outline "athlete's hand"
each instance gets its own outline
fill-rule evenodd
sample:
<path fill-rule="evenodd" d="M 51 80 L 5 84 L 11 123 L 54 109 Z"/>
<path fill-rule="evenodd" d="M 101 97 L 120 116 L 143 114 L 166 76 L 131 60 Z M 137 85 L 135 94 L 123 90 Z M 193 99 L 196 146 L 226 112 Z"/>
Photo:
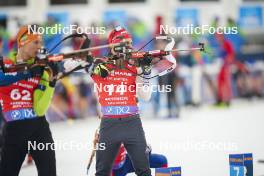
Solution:
<path fill-rule="evenodd" d="M 50 62 L 46 65 L 48 65 L 47 70 L 47 71 L 49 75 L 50 86 L 53 87 L 55 86 L 57 79 L 59 71 L 59 65 L 56 61 L 56 63 L 54 62 Z"/>
<path fill-rule="evenodd" d="M 147 77 L 148 76 L 151 74 L 151 68 L 153 67 L 149 66 L 148 66 L 144 65 L 146 66 L 142 66 L 143 76 Z"/>
<path fill-rule="evenodd" d="M 140 60 L 140 64 L 142 71 L 142 72 L 144 76 L 144 77 L 148 77 L 151 73 L 151 69 L 152 69 L 151 65 L 152 61 L 152 58 L 148 57 L 146 57 Z"/>
<path fill-rule="evenodd" d="M 50 69 L 52 73 L 52 76 L 55 77 L 58 75 L 59 71 L 59 64 L 54 62 L 50 62 L 47 64 Z"/>
<path fill-rule="evenodd" d="M 109 73 L 109 71 L 107 67 L 102 64 L 98 64 L 95 68 L 94 70 L 94 74 L 96 74 L 102 77 L 103 78 L 107 77 Z"/>

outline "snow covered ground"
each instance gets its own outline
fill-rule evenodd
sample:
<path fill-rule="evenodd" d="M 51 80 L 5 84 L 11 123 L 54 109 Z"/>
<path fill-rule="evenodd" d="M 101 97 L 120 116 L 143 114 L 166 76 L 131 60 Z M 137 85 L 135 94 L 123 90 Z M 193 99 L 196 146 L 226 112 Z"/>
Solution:
<path fill-rule="evenodd" d="M 257 163 L 257 160 L 264 159 L 264 101 L 237 101 L 229 108 L 217 108 L 210 106 L 206 106 L 199 108 L 184 108 L 181 112 L 181 119 L 167 119 L 161 118 L 157 119 L 143 118 L 143 124 L 148 142 L 152 145 L 152 152 L 166 155 L 169 162 L 169 166 L 182 166 L 182 176 L 229 176 L 229 154 L 244 153 L 253 153 L 254 167 L 254 176 L 259 176 L 264 175 L 264 164 Z M 58 176 L 84 176 L 86 173 L 86 167 L 91 150 L 93 136 L 95 130 L 98 126 L 99 122 L 96 118 L 90 118 L 71 122 L 62 122 L 50 124 L 54 139 L 60 144 L 67 146 L 64 150 L 59 148 L 56 152 Z M 34 166 L 22 168 L 19 176 L 36 176 L 37 174 Z M 89 175 L 94 175 L 95 169 L 93 162 Z M 67 145 L 71 143 L 75 145 L 71 150 Z M 85 144 L 89 144 L 88 148 L 81 147 Z M 76 143 L 80 145 L 78 149 Z"/>

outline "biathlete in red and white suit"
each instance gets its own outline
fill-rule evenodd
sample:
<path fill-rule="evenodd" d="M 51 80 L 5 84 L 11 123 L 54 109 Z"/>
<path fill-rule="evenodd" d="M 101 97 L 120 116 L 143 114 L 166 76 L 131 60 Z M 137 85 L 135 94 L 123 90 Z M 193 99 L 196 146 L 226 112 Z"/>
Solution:
<path fill-rule="evenodd" d="M 96 85 L 99 102 L 101 107 L 102 117 L 99 134 L 99 144 L 104 143 L 105 145 L 105 150 L 96 150 L 96 176 L 109 176 L 111 173 L 113 164 L 119 150 L 121 144 L 123 143 L 130 157 L 135 169 L 136 174 L 139 176 L 150 176 L 151 172 L 149 164 L 146 139 L 139 114 L 139 108 L 137 102 L 137 97 L 147 101 L 151 98 L 151 91 L 143 91 L 143 87 L 137 86 L 138 81 L 136 74 L 140 71 L 134 66 L 130 65 L 126 62 L 122 63 L 122 59 L 115 61 L 120 62 L 114 65 L 109 64 L 104 66 L 109 70 L 111 70 L 108 75 L 104 78 L 97 74 L 91 75 Z M 119 26 L 110 33 L 108 40 L 109 44 L 121 42 L 124 39 L 132 41 L 131 35 L 124 29 Z M 145 80 L 144 86 L 149 86 L 149 82 Z M 111 49 L 111 54 L 115 54 L 114 49 Z M 148 77 L 149 75 L 145 74 L 144 76 Z M 121 67 L 123 63 L 124 68 Z"/>

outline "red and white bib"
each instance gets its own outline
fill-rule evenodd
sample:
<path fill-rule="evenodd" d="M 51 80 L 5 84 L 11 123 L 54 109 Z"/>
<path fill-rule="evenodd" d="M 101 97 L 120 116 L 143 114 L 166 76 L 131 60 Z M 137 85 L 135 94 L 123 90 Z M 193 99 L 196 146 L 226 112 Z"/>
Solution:
<path fill-rule="evenodd" d="M 131 66 L 127 64 L 124 66 L 128 69 L 115 69 L 111 71 L 109 75 L 105 78 L 103 78 L 98 75 L 93 75 L 92 77 L 95 82 L 95 85 L 98 93 L 99 101 L 101 107 L 101 111 L 104 117 L 113 117 L 111 118 L 120 117 L 125 117 L 133 115 L 138 114 L 138 109 L 136 95 L 136 76 L 137 70 L 135 66 Z"/>
<path fill-rule="evenodd" d="M 7 86 L 1 86 L 0 89 L 0 101 L 2 109 L 2 112 L 4 117 L 7 122 L 11 121 L 28 119 L 35 118 L 37 117 L 33 109 L 33 94 L 39 83 L 40 79 L 41 78 L 35 77 L 34 78 L 30 78 L 27 80 L 22 80 L 14 83 Z M 20 77 L 18 76 L 22 73 L 13 72 L 11 73 L 7 73 L 5 74 L 10 74 Z M 6 60 L 6 64 L 10 64 L 10 60 Z"/>

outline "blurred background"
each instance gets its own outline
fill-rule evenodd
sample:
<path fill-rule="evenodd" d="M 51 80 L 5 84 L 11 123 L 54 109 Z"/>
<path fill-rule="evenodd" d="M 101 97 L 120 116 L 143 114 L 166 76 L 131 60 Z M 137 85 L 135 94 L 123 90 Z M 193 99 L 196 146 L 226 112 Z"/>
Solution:
<path fill-rule="evenodd" d="M 185 140 L 180 134 L 187 135 L 188 139 L 201 140 L 206 139 L 215 141 L 222 140 L 235 142 L 239 148 L 234 152 L 254 152 L 259 157 L 264 159 L 264 154 L 260 149 L 263 145 L 264 79 L 264 0 L 38 0 L 0 0 L 0 54 L 6 57 L 13 58 L 16 50 L 16 33 L 21 25 L 30 24 L 39 24 L 43 26 L 53 26 L 58 23 L 67 26 L 74 24 L 83 27 L 105 27 L 107 33 L 100 35 L 89 35 L 93 46 L 107 44 L 107 34 L 117 25 L 122 25 L 132 34 L 134 47 L 138 49 L 154 37 L 160 34 L 160 25 L 167 25 L 173 27 L 183 27 L 189 24 L 196 26 L 208 25 L 214 27 L 221 26 L 238 28 L 238 34 L 219 34 L 189 35 L 172 35 L 176 41 L 175 48 L 185 49 L 198 46 L 198 42 L 204 42 L 207 53 L 195 52 L 183 52 L 175 53 L 178 65 L 174 71 L 167 75 L 152 80 L 152 84 L 172 86 L 172 92 L 153 92 L 152 97 L 149 103 L 139 101 L 143 120 L 146 121 L 146 135 L 150 137 L 149 141 L 156 145 L 156 150 L 169 156 L 172 165 L 185 165 L 185 171 L 186 175 L 211 175 L 216 167 L 218 175 L 227 175 L 229 169 L 215 166 L 203 172 L 198 166 L 188 165 L 188 159 L 195 157 L 199 158 L 209 154 L 205 152 L 201 155 L 195 150 L 193 154 L 176 150 L 169 151 L 158 147 L 158 140 L 162 139 L 171 142 L 177 139 Z M 84 135 L 88 138 L 92 138 L 92 129 L 96 127 L 98 108 L 92 80 L 88 76 L 81 73 L 76 73 L 58 82 L 53 100 L 47 116 L 48 120 L 52 122 L 61 122 L 52 124 L 56 138 L 64 137 L 58 129 L 65 131 L 69 128 L 74 128 L 78 134 L 79 126 L 91 130 Z M 55 53 L 76 50 L 80 45 L 80 39 L 73 39 L 65 42 L 53 52 Z M 45 47 L 49 49 L 65 36 L 61 34 L 46 34 L 44 38 Z M 144 49 L 146 50 L 163 49 L 164 43 L 153 42 Z M 107 55 L 107 50 L 99 50 L 92 54 L 97 57 L 101 57 Z M 260 166 L 257 170 L 258 175 L 264 174 L 264 166 Z M 64 169 L 70 171 L 68 166 L 59 164 L 62 174 Z M 229 165 L 227 161 L 222 158 L 218 164 Z M 26 176 L 31 174 L 31 169 L 24 171 Z M 194 134 L 204 134 L 198 138 Z M 63 159 L 57 157 L 58 164 Z M 160 123 L 165 123 L 164 126 L 156 126 Z M 79 130 L 79 136 L 85 134 Z M 237 136 L 230 137 L 230 134 L 237 134 Z M 212 164 L 207 161 L 204 166 Z M 165 132 L 160 136 L 156 133 Z M 225 151 L 223 155 L 231 152 Z M 84 121 L 86 125 L 82 125 Z"/>

